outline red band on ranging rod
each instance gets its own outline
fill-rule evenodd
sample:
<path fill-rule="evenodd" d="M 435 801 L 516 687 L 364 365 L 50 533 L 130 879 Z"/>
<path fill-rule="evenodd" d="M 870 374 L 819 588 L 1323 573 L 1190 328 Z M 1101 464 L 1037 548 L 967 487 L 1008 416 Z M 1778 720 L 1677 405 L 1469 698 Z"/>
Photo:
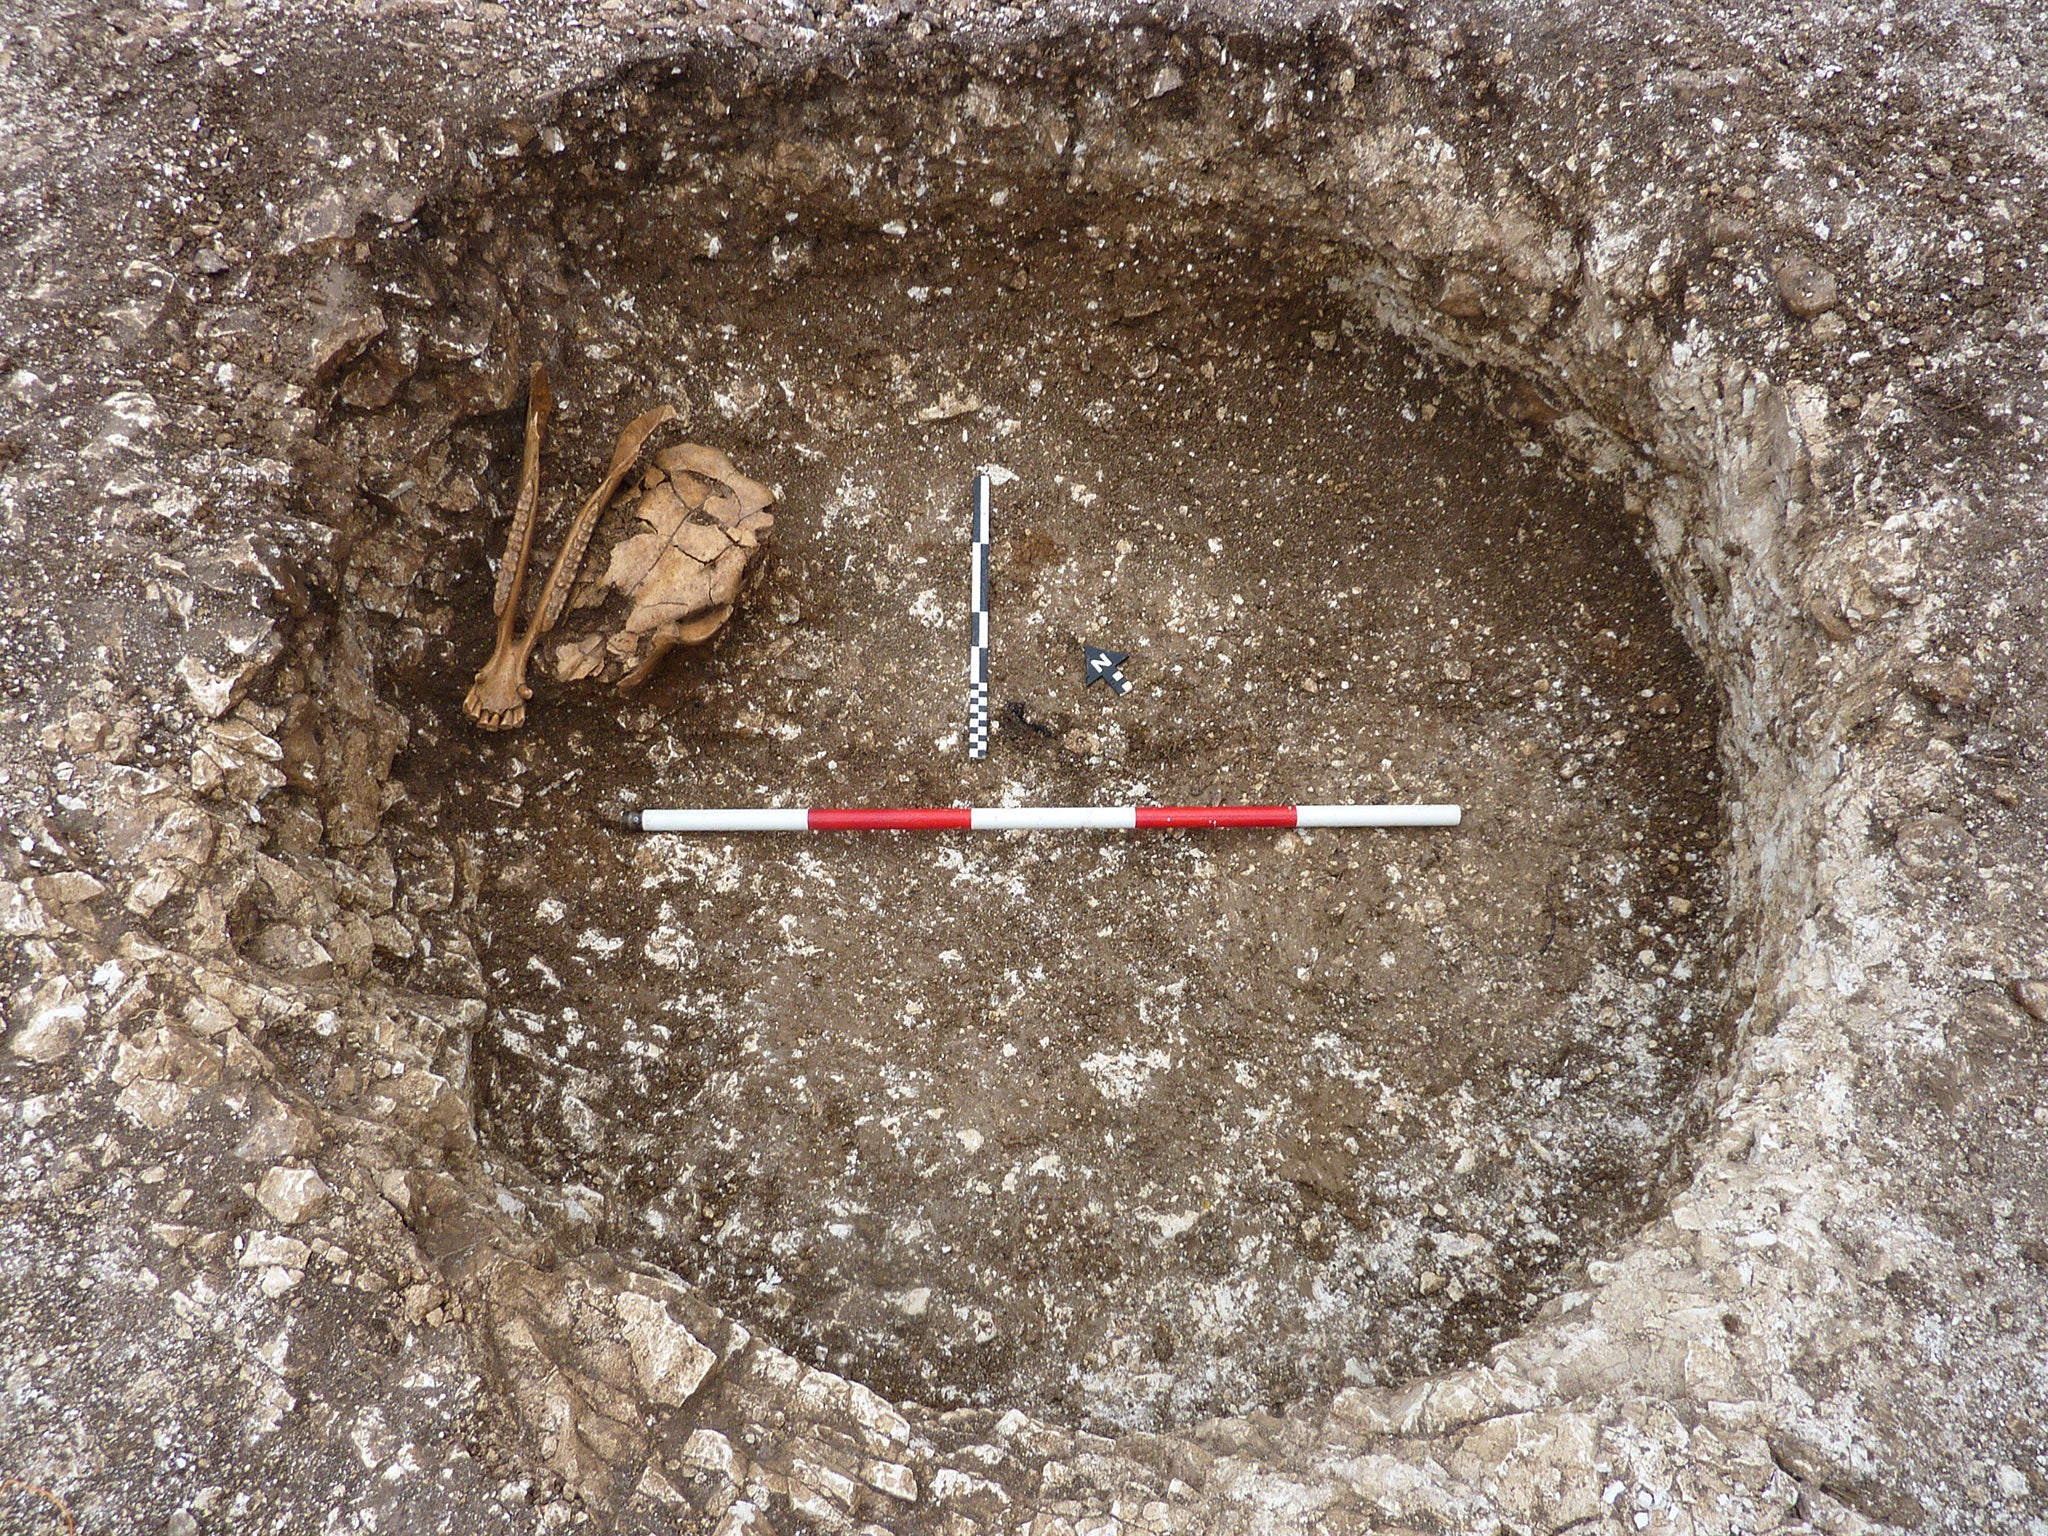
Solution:
<path fill-rule="evenodd" d="M 624 826 L 633 831 L 703 833 L 916 830 L 922 831 L 1095 830 L 1339 827 L 1439 827 L 1460 825 L 1461 807 L 1454 804 L 1414 805 L 1228 806 L 826 808 L 726 808 L 633 810 L 625 813 Z"/>
<path fill-rule="evenodd" d="M 972 830 L 972 812 L 967 808 L 814 808 L 807 811 L 808 831 L 904 830 Z"/>

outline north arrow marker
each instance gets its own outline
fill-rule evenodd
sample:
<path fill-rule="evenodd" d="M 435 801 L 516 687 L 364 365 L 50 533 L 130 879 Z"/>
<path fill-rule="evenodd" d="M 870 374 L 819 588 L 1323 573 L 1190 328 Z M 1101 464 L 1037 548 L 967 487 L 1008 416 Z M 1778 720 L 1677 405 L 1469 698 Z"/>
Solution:
<path fill-rule="evenodd" d="M 1119 697 L 1126 694 L 1135 686 L 1124 676 L 1121 667 L 1129 658 L 1129 653 L 1116 653 L 1084 644 L 1084 688 L 1105 681 Z"/>

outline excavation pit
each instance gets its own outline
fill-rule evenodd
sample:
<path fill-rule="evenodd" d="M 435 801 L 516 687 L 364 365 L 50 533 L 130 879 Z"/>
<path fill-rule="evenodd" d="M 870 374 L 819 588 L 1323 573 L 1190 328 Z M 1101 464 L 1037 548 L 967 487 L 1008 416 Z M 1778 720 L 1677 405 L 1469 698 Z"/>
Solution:
<path fill-rule="evenodd" d="M 1266 191 L 1269 159 L 1349 98 L 1342 58 L 1258 58 L 1178 40 L 1167 53 L 1099 63 L 1094 97 L 1042 58 L 1021 55 L 971 83 L 915 68 L 734 95 L 710 72 L 639 76 L 549 125 L 508 124 L 494 168 L 378 256 L 369 281 L 386 330 L 346 366 L 324 447 L 370 490 L 337 610 L 305 620 L 280 674 L 286 699 L 320 696 L 336 654 L 374 657 L 395 786 L 366 817 L 337 778 L 289 789 L 271 819 L 279 847 L 370 825 L 430 932 L 384 940 L 384 967 L 430 990 L 478 989 L 489 1008 L 470 1045 L 473 1111 L 486 1147 L 560 1189 L 584 1241 L 676 1271 L 761 1338 L 900 1401 L 1004 1409 L 1098 1429 L 1149 1429 L 1303 1402 L 1480 1358 L 1655 1212 L 1686 1160 L 1731 1033 L 1713 698 L 1613 482 L 1568 459 L 1543 390 L 1420 354 L 1380 326 L 1340 211 Z M 561 415 L 543 460 L 543 558 L 628 417 L 666 401 L 685 418 L 662 439 L 710 442 L 778 493 L 775 549 L 733 623 L 631 696 L 554 677 L 543 646 L 523 731 L 480 734 L 460 700 L 490 646 L 492 579 L 518 477 L 524 362 L 548 362 Z M 616 830 L 619 804 L 1118 804 L 1458 800 L 1466 824 L 1447 832 L 636 839 Z M 964 756 L 968 481 L 1000 464 L 994 563 L 994 748 L 985 763 Z M 1130 697 L 1080 688 L 1083 641 L 1132 652 Z M 633 518 L 623 495 L 599 533 L 593 565 Z M 597 627 L 573 610 L 552 642 Z"/>

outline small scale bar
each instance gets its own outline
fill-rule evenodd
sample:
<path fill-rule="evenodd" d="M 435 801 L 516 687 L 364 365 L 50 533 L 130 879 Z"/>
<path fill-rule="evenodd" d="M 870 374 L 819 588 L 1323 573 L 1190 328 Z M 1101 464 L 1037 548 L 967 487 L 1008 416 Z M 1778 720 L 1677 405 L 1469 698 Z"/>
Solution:
<path fill-rule="evenodd" d="M 968 758 L 981 760 L 988 755 L 990 739 L 989 682 L 989 575 L 992 513 L 990 476 L 981 472 L 974 477 L 971 537 L 969 699 L 967 730 Z"/>
<path fill-rule="evenodd" d="M 697 833 L 915 830 L 921 831 L 1096 830 L 1341 827 L 1444 827 L 1460 825 L 1463 810 L 1456 804 L 1411 805 L 1024 807 L 634 809 L 624 812 L 623 824 L 628 831 Z"/>

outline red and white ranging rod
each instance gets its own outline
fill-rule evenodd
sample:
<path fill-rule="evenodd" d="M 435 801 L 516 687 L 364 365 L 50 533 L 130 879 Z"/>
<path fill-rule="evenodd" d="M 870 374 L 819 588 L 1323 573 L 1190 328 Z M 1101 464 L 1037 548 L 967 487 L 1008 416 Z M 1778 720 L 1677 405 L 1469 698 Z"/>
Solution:
<path fill-rule="evenodd" d="M 775 808 L 628 809 L 623 822 L 628 831 L 698 833 L 918 830 L 929 831 L 1099 830 L 1244 828 L 1439 827 L 1460 825 L 1461 807 L 1455 804 L 1392 805 L 1031 807 Z"/>

